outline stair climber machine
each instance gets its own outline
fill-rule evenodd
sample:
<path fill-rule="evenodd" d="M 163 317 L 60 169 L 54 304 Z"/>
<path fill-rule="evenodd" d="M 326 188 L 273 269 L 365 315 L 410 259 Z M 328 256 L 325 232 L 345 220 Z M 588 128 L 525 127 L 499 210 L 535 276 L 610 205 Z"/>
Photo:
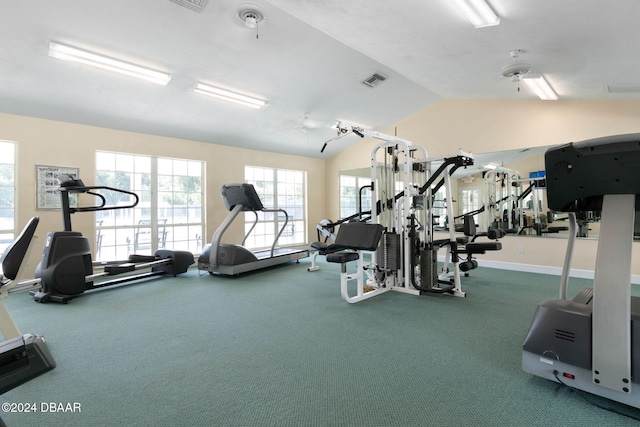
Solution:
<path fill-rule="evenodd" d="M 433 196 L 443 184 L 449 201 L 451 192 L 450 177 L 456 169 L 473 164 L 472 156 L 461 151 L 458 155 L 444 158 L 429 158 L 425 149 L 393 136 L 366 130 L 343 122 L 337 124 L 339 136 L 354 133 L 362 137 L 366 136 L 383 140 L 373 148 L 371 155 L 372 203 L 371 224 L 357 223 L 345 223 L 339 226 L 334 245 L 327 245 L 327 261 L 341 264 L 341 290 L 343 299 L 350 303 L 355 303 L 392 290 L 417 295 L 424 293 L 438 293 L 462 297 L 466 294 L 461 290 L 458 258 L 454 264 L 454 278 L 439 274 L 437 267 L 437 246 L 433 239 L 433 221 L 432 210 Z M 347 273 L 346 263 L 358 260 L 356 273 Z M 455 230 L 450 226 L 450 241 L 456 245 Z M 448 215 L 453 219 L 453 209 L 450 202 Z M 349 283 L 356 280 L 355 295 Z M 435 163 L 439 165 L 436 171 L 431 170 Z"/>
<path fill-rule="evenodd" d="M 39 217 L 35 217 L 30 220 L 21 233 L 5 251 L 0 261 L 2 269 L 0 273 L 0 331 L 6 341 L 0 342 L 0 394 L 7 392 L 20 385 L 55 368 L 56 364 L 50 353 L 43 337 L 35 334 L 21 334 L 12 319 L 1 299 L 18 290 L 19 283 L 15 281 L 22 263 L 27 253 L 39 221 Z M 0 419 L 0 426 L 6 425 Z"/>
<path fill-rule="evenodd" d="M 64 231 L 48 232 L 46 238 L 43 253 L 34 275 L 40 286 L 38 292 L 32 292 L 36 302 L 52 301 L 65 303 L 89 290 L 96 289 L 163 275 L 175 276 L 185 272 L 194 262 L 193 254 L 187 251 L 157 250 L 154 255 L 130 255 L 127 261 L 93 262 L 89 240 L 79 232 L 72 231 L 71 214 L 79 212 L 88 212 L 132 208 L 136 206 L 139 200 L 135 193 L 107 186 L 85 186 L 81 180 L 67 176 L 61 179 L 60 196 L 61 196 Z M 97 191 L 101 190 L 129 195 L 135 200 L 130 205 L 122 206 L 106 206 L 106 198 Z M 69 198 L 71 194 L 86 194 L 97 198 L 101 201 L 94 206 L 71 207 Z"/>
<path fill-rule="evenodd" d="M 247 183 L 223 185 L 220 189 L 222 198 L 229 213 L 225 219 L 215 231 L 211 243 L 206 245 L 198 259 L 198 269 L 207 271 L 211 274 L 234 275 L 295 261 L 309 256 L 309 249 L 277 247 L 277 242 L 288 224 L 289 216 L 284 209 L 268 209 L 264 207 L 253 185 Z M 252 251 L 243 246 L 259 220 L 258 212 L 273 214 L 280 214 L 284 215 L 284 221 L 269 250 Z M 246 234 L 241 244 L 222 244 L 222 237 L 234 220 L 242 212 L 253 212 L 255 220 L 252 226 Z"/>
<path fill-rule="evenodd" d="M 640 207 L 640 177 L 637 168 L 640 163 L 640 134 L 613 136 L 571 143 L 548 150 L 545 156 L 549 209 L 569 213 L 569 238 L 560 286 L 559 298 L 545 301 L 538 306 L 523 346 L 522 363 L 523 371 L 578 389 L 635 407 L 640 409 L 640 298 L 631 295 L 631 274 L 634 227 L 634 218 Z M 567 299 L 567 286 L 576 231 L 576 212 L 597 211 L 602 213 L 595 267 L 593 286 L 582 290 L 571 300 Z"/>

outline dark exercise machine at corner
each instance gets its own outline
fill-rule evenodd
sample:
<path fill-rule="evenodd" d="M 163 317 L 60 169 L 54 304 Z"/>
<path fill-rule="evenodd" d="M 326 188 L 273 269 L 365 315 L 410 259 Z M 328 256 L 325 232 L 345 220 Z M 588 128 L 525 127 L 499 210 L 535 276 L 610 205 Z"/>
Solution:
<path fill-rule="evenodd" d="M 64 231 L 49 232 L 46 237 L 45 244 L 41 260 L 36 268 L 34 284 L 40 285 L 40 289 L 32 294 L 37 302 L 55 301 L 65 303 L 89 290 L 111 286 L 161 275 L 169 275 L 174 276 L 186 272 L 189 266 L 194 263 L 193 253 L 187 251 L 157 250 L 153 256 L 131 254 L 127 261 L 101 262 L 93 262 L 89 240 L 79 232 L 72 231 L 71 213 L 86 212 L 131 208 L 136 206 L 139 200 L 135 193 L 107 186 L 85 186 L 81 180 L 66 177 L 60 185 Z M 106 198 L 96 190 L 103 190 L 130 195 L 135 201 L 128 206 L 106 206 Z M 88 194 L 101 200 L 97 205 L 82 207 L 70 207 L 69 194 Z"/>

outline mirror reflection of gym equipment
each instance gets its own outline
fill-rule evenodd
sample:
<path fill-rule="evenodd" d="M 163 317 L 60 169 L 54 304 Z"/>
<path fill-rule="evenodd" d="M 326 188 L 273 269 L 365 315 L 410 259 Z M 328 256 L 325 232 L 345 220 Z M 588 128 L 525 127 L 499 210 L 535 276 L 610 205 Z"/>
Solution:
<path fill-rule="evenodd" d="M 233 275 L 278 265 L 308 257 L 309 253 L 308 249 L 277 247 L 277 243 L 287 226 L 289 218 L 288 213 L 283 209 L 268 209 L 264 207 L 253 185 L 244 183 L 224 185 L 220 189 L 222 198 L 229 213 L 225 219 L 214 232 L 211 243 L 206 245 L 198 259 L 198 269 L 207 271 L 211 274 L 217 273 L 225 275 Z M 282 223 L 269 249 L 256 251 L 251 251 L 244 246 L 247 239 L 255 229 L 259 219 L 259 213 L 282 215 L 284 220 L 277 219 Z M 254 222 L 245 235 L 243 241 L 239 244 L 232 244 L 222 243 L 223 235 L 241 212 L 252 212 L 255 216 Z"/>

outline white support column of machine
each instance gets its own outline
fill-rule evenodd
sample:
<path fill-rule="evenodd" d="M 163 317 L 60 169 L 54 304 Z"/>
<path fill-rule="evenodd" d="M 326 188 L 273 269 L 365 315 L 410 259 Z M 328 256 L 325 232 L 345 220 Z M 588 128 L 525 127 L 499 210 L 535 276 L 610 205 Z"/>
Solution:
<path fill-rule="evenodd" d="M 635 195 L 631 195 L 605 195 L 603 201 L 601 224 L 596 261 L 593 289 L 592 350 L 592 370 L 594 383 L 620 392 L 631 393 L 631 329 L 630 312 L 631 264 L 635 208 Z"/>
<path fill-rule="evenodd" d="M 455 225 L 454 220 L 453 199 L 450 174 L 451 166 L 449 166 L 444 174 L 445 186 L 447 198 L 447 215 L 451 219 L 449 223 L 449 233 L 451 242 L 456 242 Z M 453 262 L 453 268 L 454 282 L 455 286 L 452 290 L 454 296 L 465 297 L 466 293 L 462 291 L 460 273 L 459 262 Z"/>

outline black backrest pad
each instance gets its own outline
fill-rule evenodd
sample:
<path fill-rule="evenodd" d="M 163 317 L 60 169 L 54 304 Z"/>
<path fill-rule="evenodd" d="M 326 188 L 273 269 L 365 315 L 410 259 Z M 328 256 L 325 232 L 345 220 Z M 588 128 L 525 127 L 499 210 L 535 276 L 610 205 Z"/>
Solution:
<path fill-rule="evenodd" d="M 251 184 L 228 184 L 219 188 L 224 202 L 227 209 L 231 211 L 236 205 L 240 204 L 244 206 L 243 211 L 261 211 L 264 207 L 253 185 Z"/>
<path fill-rule="evenodd" d="M 383 231 L 383 226 L 379 224 L 356 223 L 344 223 L 340 226 L 336 237 L 335 244 L 353 249 L 360 250 L 372 251 L 376 250 Z"/>
<path fill-rule="evenodd" d="M 15 280 L 22 262 L 25 256 L 36 229 L 39 222 L 39 217 L 33 217 L 27 224 L 19 235 L 4 252 L 1 259 L 2 273 L 5 277 L 11 280 Z"/>
<path fill-rule="evenodd" d="M 476 235 L 476 228 L 474 219 L 472 215 L 466 215 L 462 218 L 464 218 L 464 234 L 465 236 L 469 236 L 471 237 Z"/>
<path fill-rule="evenodd" d="M 640 194 L 640 174 L 637 169 L 640 164 L 640 134 L 626 134 L 594 139 L 551 148 L 545 153 L 545 162 L 548 204 L 550 209 L 558 211 L 597 210 L 601 209 L 602 197 L 607 194 Z M 636 198 L 636 208 L 638 208 L 640 198 Z"/>

